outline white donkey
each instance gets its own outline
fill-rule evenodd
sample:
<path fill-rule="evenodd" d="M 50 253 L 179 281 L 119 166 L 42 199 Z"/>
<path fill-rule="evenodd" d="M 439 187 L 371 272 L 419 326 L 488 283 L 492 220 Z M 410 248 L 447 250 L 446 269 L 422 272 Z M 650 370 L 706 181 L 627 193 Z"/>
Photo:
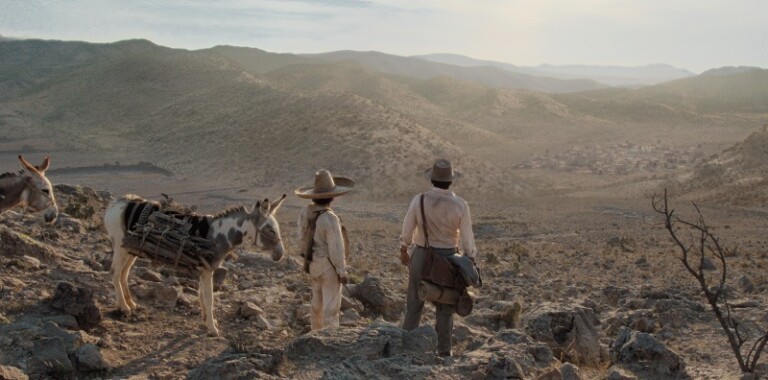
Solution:
<path fill-rule="evenodd" d="M 214 256 L 208 268 L 201 266 L 198 292 L 203 321 L 206 325 L 210 336 L 219 336 L 219 332 L 213 311 L 214 298 L 213 291 L 213 272 L 225 259 L 231 250 L 247 239 L 251 239 L 258 248 L 271 251 L 273 260 L 278 261 L 283 257 L 284 247 L 281 239 L 279 225 L 274 215 L 285 198 L 284 194 L 279 200 L 271 204 L 267 199 L 257 203 L 251 211 L 243 207 L 232 208 L 214 215 L 207 215 L 203 217 L 208 223 L 208 231 L 205 237 L 215 243 Z M 134 195 L 127 195 L 111 202 L 105 212 L 104 223 L 113 245 L 114 254 L 111 268 L 113 284 L 115 288 L 117 305 L 122 312 L 127 315 L 138 306 L 132 298 L 127 281 L 129 272 L 137 257 L 129 253 L 122 245 L 128 227 L 126 223 L 136 223 L 126 220 L 132 218 L 125 212 L 129 207 L 160 206 L 155 202 L 151 202 Z"/>
<path fill-rule="evenodd" d="M 40 166 L 35 166 L 26 161 L 22 155 L 17 156 L 23 168 L 23 173 L 7 173 L 0 175 L 0 214 L 10 209 L 19 205 L 29 208 L 34 212 L 44 210 L 43 216 L 46 223 L 52 223 L 56 218 L 58 214 L 58 208 L 50 181 L 45 176 L 45 172 L 48 168 L 50 164 L 50 159 L 47 155 Z"/>

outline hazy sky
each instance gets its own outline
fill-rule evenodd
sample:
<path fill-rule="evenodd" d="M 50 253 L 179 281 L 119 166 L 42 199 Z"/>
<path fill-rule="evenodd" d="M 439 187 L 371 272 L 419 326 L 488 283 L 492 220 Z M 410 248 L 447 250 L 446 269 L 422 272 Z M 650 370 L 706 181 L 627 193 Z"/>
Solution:
<path fill-rule="evenodd" d="M 521 65 L 554 64 L 586 64 L 635 66 L 653 63 L 666 63 L 696 72 L 715 67 L 744 65 L 768 67 L 768 0 L 317 0 L 230 0 L 226 1 L 138 0 L 102 1 L 0 0 L 0 35 L 14 37 L 109 42 L 133 38 L 145 38 L 163 46 L 191 49 L 206 48 L 221 44 L 254 47 L 272 52 L 311 53 L 341 50 L 377 51 L 404 56 L 433 53 L 451 53 Z"/>

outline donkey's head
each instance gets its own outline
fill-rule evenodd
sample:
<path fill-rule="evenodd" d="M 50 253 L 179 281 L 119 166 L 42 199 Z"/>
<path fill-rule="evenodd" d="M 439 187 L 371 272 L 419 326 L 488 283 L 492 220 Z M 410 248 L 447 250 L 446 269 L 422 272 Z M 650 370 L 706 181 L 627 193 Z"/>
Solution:
<path fill-rule="evenodd" d="M 50 164 L 50 159 L 47 155 L 40 166 L 33 165 L 26 161 L 22 155 L 17 156 L 23 168 L 27 175 L 23 178 L 26 182 L 27 186 L 23 192 L 21 201 L 29 208 L 35 212 L 43 211 L 44 219 L 46 223 L 52 223 L 56 218 L 58 214 L 58 208 L 51 183 L 45 176 L 45 172 L 48 168 Z"/>
<path fill-rule="evenodd" d="M 271 204 L 267 198 L 262 202 L 257 202 L 252 212 L 253 220 L 255 220 L 257 232 L 254 242 L 259 248 L 265 251 L 271 251 L 273 260 L 278 261 L 284 256 L 284 248 L 280 233 L 279 225 L 274 215 L 281 205 L 286 196 L 285 194 L 279 199 Z"/>

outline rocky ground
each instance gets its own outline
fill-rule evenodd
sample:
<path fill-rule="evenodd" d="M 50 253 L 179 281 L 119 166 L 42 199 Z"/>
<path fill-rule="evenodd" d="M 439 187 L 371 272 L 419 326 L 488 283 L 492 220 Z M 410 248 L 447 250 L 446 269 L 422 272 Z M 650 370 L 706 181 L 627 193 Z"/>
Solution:
<path fill-rule="evenodd" d="M 651 199 L 531 198 L 492 203 L 472 202 L 484 287 L 472 291 L 478 296 L 473 313 L 466 318 L 456 317 L 454 357 L 443 359 L 435 356 L 434 310 L 428 307 L 422 328 L 407 333 L 398 327 L 404 308 L 406 271 L 397 261 L 397 236 L 405 206 L 340 198 L 336 207 L 351 232 L 351 284 L 346 291 L 341 328 L 309 332 L 309 287 L 295 253 L 295 220 L 301 201 L 292 198 L 278 214 L 289 255 L 278 263 L 249 245 L 237 250 L 238 259 L 226 262 L 216 284 L 215 310 L 223 336 L 207 338 L 197 301 L 197 279 L 176 275 L 173 271 L 139 259 L 130 278 L 131 289 L 143 309 L 127 318 L 116 312 L 110 274 L 111 249 L 100 219 L 112 194 L 82 186 L 57 185 L 56 190 L 62 214 L 54 226 L 42 226 L 38 215 L 7 211 L 0 220 L 0 378 L 241 379 L 354 379 L 358 378 L 471 379 L 736 379 L 743 378 L 725 337 L 694 279 L 685 272 L 659 215 L 651 209 Z M 766 210 L 702 205 L 702 212 L 724 244 L 738 248 L 738 253 L 728 257 L 727 290 L 734 318 L 764 327 L 768 322 L 768 242 L 763 233 L 768 227 Z M 672 198 L 673 204 L 685 218 L 694 216 L 689 202 Z M 760 369 L 765 377 L 768 354 L 764 353 Z"/>

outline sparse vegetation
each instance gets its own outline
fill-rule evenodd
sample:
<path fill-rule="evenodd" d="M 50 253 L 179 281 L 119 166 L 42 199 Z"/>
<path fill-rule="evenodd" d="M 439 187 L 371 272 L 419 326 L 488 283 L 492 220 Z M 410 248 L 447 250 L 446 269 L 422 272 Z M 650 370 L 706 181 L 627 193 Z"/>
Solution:
<path fill-rule="evenodd" d="M 706 222 L 698 206 L 694 202 L 692 205 L 696 212 L 696 221 L 692 222 L 677 216 L 674 209 L 670 209 L 666 189 L 663 197 L 652 201 L 654 210 L 663 215 L 666 229 L 679 249 L 679 258 L 687 272 L 696 279 L 706 299 L 724 332 L 741 370 L 745 373 L 753 373 L 768 342 L 768 330 L 754 321 L 746 321 L 738 318 L 730 302 L 727 289 L 728 269 L 728 258 L 737 255 L 737 248 L 729 248 L 720 242 L 720 238 L 713 233 L 711 228 Z M 686 229 L 692 230 L 692 236 L 687 239 L 679 235 Z"/>
<path fill-rule="evenodd" d="M 86 200 L 80 199 L 71 199 L 64 208 L 64 212 L 69 215 L 79 219 L 88 219 L 92 217 L 95 213 L 95 209 L 93 207 L 86 204 Z"/>
<path fill-rule="evenodd" d="M 235 334 L 227 337 L 227 341 L 229 342 L 229 348 L 233 353 L 240 354 L 246 354 L 252 352 L 257 345 L 256 341 L 253 337 L 246 334 Z"/>

